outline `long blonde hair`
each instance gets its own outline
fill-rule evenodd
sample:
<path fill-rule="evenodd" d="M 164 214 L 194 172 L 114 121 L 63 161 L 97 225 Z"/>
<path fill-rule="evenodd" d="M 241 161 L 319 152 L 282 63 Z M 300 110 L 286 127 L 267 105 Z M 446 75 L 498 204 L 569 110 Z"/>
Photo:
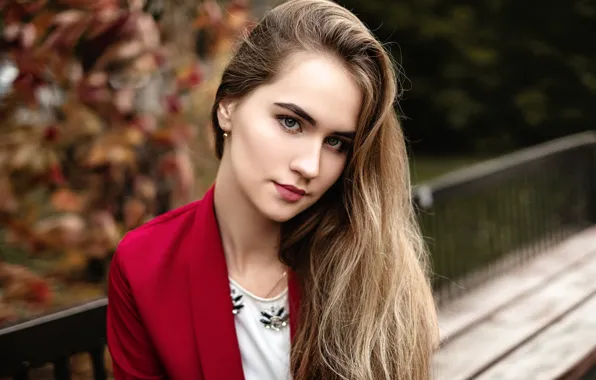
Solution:
<path fill-rule="evenodd" d="M 300 322 L 291 353 L 291 371 L 294 380 L 324 379 L 377 380 L 387 379 L 425 380 L 430 378 L 430 359 L 438 339 L 435 305 L 429 284 L 427 255 L 413 209 L 405 140 L 394 108 L 398 90 L 394 64 L 382 45 L 356 16 L 341 6 L 326 0 L 291 0 L 271 10 L 241 42 L 223 74 L 212 112 L 212 121 L 216 138 L 216 152 L 220 159 L 223 152 L 223 132 L 219 126 L 216 114 L 217 107 L 221 99 L 242 97 L 261 85 L 273 81 L 285 59 L 294 52 L 307 51 L 330 54 L 345 64 L 361 87 L 363 102 L 355 141 L 342 177 L 316 204 L 283 226 L 281 259 L 294 269 L 300 279 L 302 296 L 299 314 Z"/>

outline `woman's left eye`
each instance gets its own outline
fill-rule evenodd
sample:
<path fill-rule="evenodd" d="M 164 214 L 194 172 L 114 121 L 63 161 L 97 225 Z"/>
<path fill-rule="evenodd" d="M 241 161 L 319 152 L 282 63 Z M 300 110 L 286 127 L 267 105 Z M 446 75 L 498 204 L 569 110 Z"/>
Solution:
<path fill-rule="evenodd" d="M 327 140 L 327 145 L 336 150 L 341 151 L 343 150 L 344 146 L 344 141 L 338 138 L 334 137 L 329 137 Z"/>
<path fill-rule="evenodd" d="M 300 122 L 297 120 L 293 118 L 285 116 L 279 116 L 278 120 L 282 126 L 283 127 L 290 132 L 300 132 L 301 130 Z"/>

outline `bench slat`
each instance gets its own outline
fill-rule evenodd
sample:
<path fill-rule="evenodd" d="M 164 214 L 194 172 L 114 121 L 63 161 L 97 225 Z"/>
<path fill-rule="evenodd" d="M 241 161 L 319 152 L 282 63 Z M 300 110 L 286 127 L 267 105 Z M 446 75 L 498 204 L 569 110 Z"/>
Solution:
<path fill-rule="evenodd" d="M 502 357 L 510 352 L 576 306 L 596 291 L 596 254 L 589 254 L 589 259 L 546 284 L 537 291 L 523 296 L 493 314 L 486 320 L 470 329 L 463 334 L 446 343 L 437 353 L 433 359 L 434 369 L 438 379 L 447 379 L 452 380 L 472 378 L 492 365 Z M 506 286 L 519 286 L 514 281 Z"/>
<path fill-rule="evenodd" d="M 596 295 L 570 313 L 508 356 L 477 378 L 479 380 L 494 380 L 501 379 L 516 380 L 539 379 L 562 379 L 569 369 L 578 366 L 586 358 L 590 358 L 592 353 L 596 348 Z M 592 360 L 596 359 L 592 356 Z"/>
<path fill-rule="evenodd" d="M 492 314 L 517 298 L 533 290 L 554 279 L 558 275 L 582 261 L 596 249 L 596 228 L 590 228 L 557 245 L 525 265 L 510 271 L 492 280 L 472 291 L 467 295 L 448 304 L 441 308 L 439 315 L 439 323 L 442 342 L 446 341 L 462 332 L 473 324 Z"/>

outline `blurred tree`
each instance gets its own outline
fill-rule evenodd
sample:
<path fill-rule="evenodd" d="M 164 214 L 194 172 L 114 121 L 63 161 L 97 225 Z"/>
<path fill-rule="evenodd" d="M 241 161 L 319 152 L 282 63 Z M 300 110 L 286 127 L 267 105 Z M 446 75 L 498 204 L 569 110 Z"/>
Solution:
<path fill-rule="evenodd" d="M 378 0 L 339 0 L 341 4 L 353 10 L 389 47 L 398 62 L 402 64 L 407 78 L 402 84 L 404 92 L 401 104 L 405 128 L 415 150 L 437 153 L 461 151 L 495 153 L 536 143 L 563 135 L 592 128 L 596 120 L 596 110 L 592 106 L 596 93 L 596 52 L 588 41 L 596 35 L 596 3 L 586 0 L 572 0 L 565 2 L 490 0 L 479 2 L 460 0 L 402 0 L 398 1 Z"/>
<path fill-rule="evenodd" d="M 154 0 L 0 0 L 0 220 L 0 321 L 19 317 L 22 310 L 45 308 L 57 304 L 55 290 L 67 284 L 102 281 L 111 256 L 123 234 L 159 214 L 195 199 L 196 160 L 190 156 L 196 140 L 210 140 L 208 118 L 191 118 L 197 109 L 209 109 L 211 99 L 201 98 L 204 104 L 198 105 L 194 96 L 197 92 L 213 95 L 212 87 L 207 92 L 202 86 L 218 73 L 208 62 L 249 21 L 241 15 L 246 5 L 242 0 L 230 1 L 227 13 L 213 0 L 196 1 L 178 0 L 174 10 L 171 2 Z M 201 45 L 201 60 L 194 51 L 192 31 L 194 19 L 201 20 L 194 30 L 211 34 Z M 210 143 L 200 142 L 205 151 Z"/>

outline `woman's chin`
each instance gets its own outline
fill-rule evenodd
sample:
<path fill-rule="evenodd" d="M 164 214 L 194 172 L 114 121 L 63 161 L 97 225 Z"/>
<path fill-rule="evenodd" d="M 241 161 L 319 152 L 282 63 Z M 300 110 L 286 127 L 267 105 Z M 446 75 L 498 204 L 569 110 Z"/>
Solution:
<path fill-rule="evenodd" d="M 298 205 L 288 204 L 279 204 L 279 202 L 273 202 L 260 209 L 262 214 L 270 220 L 275 222 L 282 223 L 286 222 L 294 217 L 299 214 L 302 210 Z"/>
<path fill-rule="evenodd" d="M 268 219 L 275 222 L 279 223 L 283 223 L 286 222 L 298 214 L 295 212 L 290 213 L 288 212 L 283 212 L 279 211 L 277 212 L 270 212 L 265 214 Z"/>

